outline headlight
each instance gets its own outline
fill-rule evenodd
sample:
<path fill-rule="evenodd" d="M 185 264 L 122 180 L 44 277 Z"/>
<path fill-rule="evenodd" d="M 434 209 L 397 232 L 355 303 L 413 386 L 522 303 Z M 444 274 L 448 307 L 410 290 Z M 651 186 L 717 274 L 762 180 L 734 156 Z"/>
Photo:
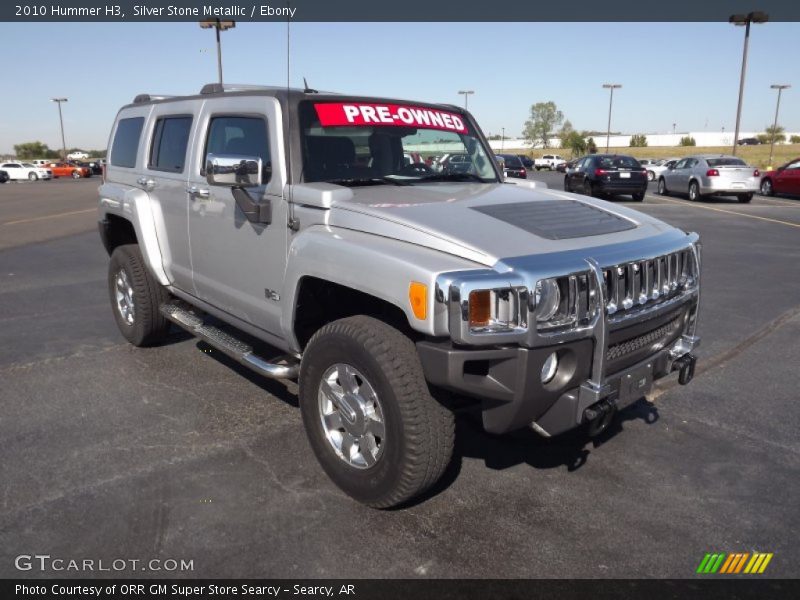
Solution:
<path fill-rule="evenodd" d="M 521 297 L 521 290 L 514 288 L 494 289 L 474 290 L 469 293 L 468 304 L 468 318 L 470 333 L 490 333 L 511 332 L 527 327 L 525 315 L 527 308 L 524 301 Z"/>
<path fill-rule="evenodd" d="M 560 304 L 561 296 L 558 284 L 555 279 L 546 279 L 537 282 L 534 295 L 535 299 L 537 321 L 542 322 L 550 320 L 557 313 Z"/>

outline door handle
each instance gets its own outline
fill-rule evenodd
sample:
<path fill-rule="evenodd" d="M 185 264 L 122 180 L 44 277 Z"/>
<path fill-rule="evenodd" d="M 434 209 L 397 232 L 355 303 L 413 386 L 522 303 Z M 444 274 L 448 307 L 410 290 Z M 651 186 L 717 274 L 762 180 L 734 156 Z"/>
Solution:
<path fill-rule="evenodd" d="M 198 198 L 205 199 L 209 198 L 210 194 L 209 189 L 205 188 L 200 188 L 193 185 L 186 188 L 186 192 L 190 195 Z"/>
<path fill-rule="evenodd" d="M 153 189 L 155 186 L 155 182 L 153 179 L 146 177 L 141 177 L 136 180 L 138 184 L 142 186 L 144 189 L 149 190 Z"/>

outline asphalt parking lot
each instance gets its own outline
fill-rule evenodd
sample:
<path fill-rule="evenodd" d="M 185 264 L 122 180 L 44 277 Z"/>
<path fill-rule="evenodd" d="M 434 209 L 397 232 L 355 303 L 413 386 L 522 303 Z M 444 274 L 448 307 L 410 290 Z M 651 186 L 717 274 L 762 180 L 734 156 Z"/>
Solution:
<path fill-rule="evenodd" d="M 304 436 L 293 384 L 260 379 L 176 330 L 168 343 L 155 349 L 133 349 L 118 334 L 106 296 L 106 256 L 95 231 L 94 208 L 98 179 L 0 185 L 0 447 L 0 577 L 54 576 L 55 572 L 16 571 L 15 556 L 39 553 L 63 558 L 128 559 L 168 558 L 193 560 L 193 572 L 143 573 L 148 576 L 243 577 L 691 577 L 706 552 L 774 552 L 766 577 L 797 576 L 800 484 L 800 413 L 795 377 L 800 359 L 800 200 L 756 197 L 748 206 L 724 198 L 696 204 L 679 197 L 660 198 L 651 191 L 637 208 L 702 236 L 704 252 L 701 336 L 697 377 L 689 387 L 666 384 L 622 413 L 609 431 L 595 441 L 578 432 L 545 441 L 529 430 L 501 437 L 487 435 L 469 417 L 458 418 L 456 455 L 441 484 L 410 508 L 380 512 L 356 504 L 337 490 L 316 463 Z M 561 190 L 562 174 L 543 172 L 530 175 Z"/>

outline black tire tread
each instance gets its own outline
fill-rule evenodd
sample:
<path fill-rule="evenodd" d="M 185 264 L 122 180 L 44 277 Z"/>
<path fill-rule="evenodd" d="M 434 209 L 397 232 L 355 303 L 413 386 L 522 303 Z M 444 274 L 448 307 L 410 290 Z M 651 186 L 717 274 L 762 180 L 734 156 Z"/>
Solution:
<path fill-rule="evenodd" d="M 379 365 L 395 394 L 403 417 L 403 426 L 406 438 L 406 459 L 397 482 L 393 489 L 382 498 L 367 504 L 375 508 L 388 508 L 398 505 L 424 492 L 440 478 L 450 461 L 454 445 L 455 427 L 453 413 L 437 402 L 431 395 L 425 380 L 415 345 L 409 338 L 393 327 L 375 318 L 363 315 L 358 315 L 329 323 L 316 332 L 308 344 L 309 349 L 320 338 L 330 334 L 346 336 L 363 346 Z M 301 373 L 300 388 L 308 384 Z"/>
<path fill-rule="evenodd" d="M 155 280 L 146 265 L 138 244 L 127 244 L 119 246 L 113 251 L 109 265 L 109 281 L 111 281 L 119 266 L 126 265 L 128 270 L 135 297 L 135 320 L 130 335 L 126 334 L 126 330 L 121 328 L 123 334 L 130 343 L 140 347 L 151 346 L 158 343 L 164 339 L 170 327 L 170 322 L 160 313 L 160 307 L 169 297 L 167 290 Z M 119 322 L 116 309 L 113 304 L 114 300 L 112 295 L 112 307 Z"/>

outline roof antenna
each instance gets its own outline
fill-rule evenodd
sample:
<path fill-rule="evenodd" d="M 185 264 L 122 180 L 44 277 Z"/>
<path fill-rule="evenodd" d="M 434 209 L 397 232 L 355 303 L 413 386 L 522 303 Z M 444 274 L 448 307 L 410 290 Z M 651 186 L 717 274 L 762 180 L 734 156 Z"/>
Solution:
<path fill-rule="evenodd" d="M 309 87 L 308 85 L 305 77 L 303 77 L 304 87 L 304 93 L 308 94 L 311 93 L 318 93 L 318 90 L 310 88 Z"/>

